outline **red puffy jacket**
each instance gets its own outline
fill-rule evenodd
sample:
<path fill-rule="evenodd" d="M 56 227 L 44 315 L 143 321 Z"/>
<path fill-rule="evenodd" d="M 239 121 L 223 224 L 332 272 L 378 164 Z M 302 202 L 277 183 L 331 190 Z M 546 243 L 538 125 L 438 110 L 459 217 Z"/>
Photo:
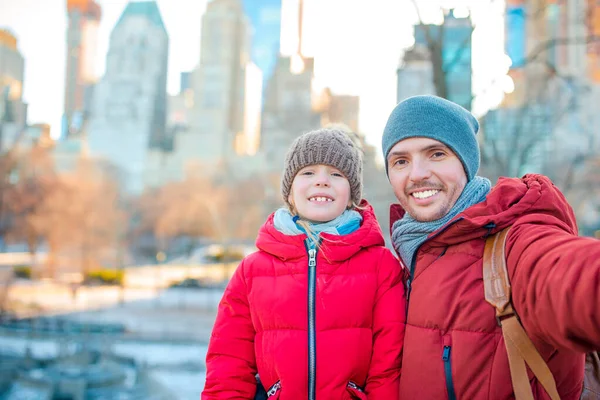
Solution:
<path fill-rule="evenodd" d="M 398 399 L 405 317 L 404 272 L 394 255 L 384 247 L 384 240 L 372 208 L 364 201 L 363 222 L 358 231 L 342 236 L 322 234 L 324 239 L 314 258 L 310 258 L 305 245 L 306 235 L 286 236 L 274 228 L 272 215 L 260 230 L 257 241 L 259 251 L 245 258 L 239 266 L 227 287 L 220 303 L 207 354 L 207 374 L 202 399 L 253 399 L 256 391 L 255 373 L 259 374 L 264 386 L 273 393 L 271 399 L 308 399 L 311 386 L 316 399 Z M 314 260 L 314 268 L 308 266 Z"/>
<path fill-rule="evenodd" d="M 506 244 L 507 265 L 512 288 L 513 305 L 527 333 L 553 373 L 561 399 L 579 399 L 582 388 L 584 360 L 583 352 L 600 348 L 600 241 L 578 237 L 574 214 L 563 196 L 545 176 L 527 175 L 522 179 L 501 179 L 484 201 L 467 209 L 450 224 L 431 234 L 418 251 L 410 291 L 401 382 L 401 398 L 406 399 L 514 399 L 506 351 L 501 329 L 496 322 L 494 309 L 484 298 L 482 260 L 486 236 L 512 225 Z M 541 385 L 529 371 L 532 390 L 536 399 L 550 399 Z"/>

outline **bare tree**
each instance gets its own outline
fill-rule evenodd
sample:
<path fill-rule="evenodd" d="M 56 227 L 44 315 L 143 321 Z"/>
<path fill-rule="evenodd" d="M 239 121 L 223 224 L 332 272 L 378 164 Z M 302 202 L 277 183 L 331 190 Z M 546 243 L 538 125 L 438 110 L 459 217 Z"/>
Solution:
<path fill-rule="evenodd" d="M 19 156 L 13 173 L 18 177 L 6 190 L 4 198 L 6 210 L 10 213 L 11 223 L 6 229 L 6 242 L 26 243 L 31 256 L 35 259 L 37 249 L 43 238 L 33 221 L 42 206 L 45 197 L 49 195 L 55 187 L 57 177 L 54 171 L 53 162 L 49 153 L 49 148 L 36 145 L 30 149 L 26 150 Z"/>
<path fill-rule="evenodd" d="M 74 171 L 59 175 L 54 188 L 44 199 L 43 204 L 31 219 L 35 227 L 47 241 L 49 248 L 47 264 L 47 274 L 52 277 L 57 277 L 58 267 L 85 275 L 103 264 L 103 260 L 111 260 L 120 225 L 124 224 L 125 216 L 119 202 L 117 186 L 96 164 L 89 160 L 82 159 Z"/>
<path fill-rule="evenodd" d="M 264 187 L 259 179 L 239 180 L 216 180 L 207 177 L 200 172 L 188 175 L 183 181 L 173 182 L 143 195 L 138 201 L 137 206 L 141 216 L 140 228 L 147 232 L 151 231 L 159 243 L 159 251 L 164 251 L 172 238 L 183 237 L 192 239 L 192 243 L 202 238 L 209 238 L 227 246 L 233 240 L 242 240 L 253 239 L 262 221 L 262 205 L 264 198 Z"/>

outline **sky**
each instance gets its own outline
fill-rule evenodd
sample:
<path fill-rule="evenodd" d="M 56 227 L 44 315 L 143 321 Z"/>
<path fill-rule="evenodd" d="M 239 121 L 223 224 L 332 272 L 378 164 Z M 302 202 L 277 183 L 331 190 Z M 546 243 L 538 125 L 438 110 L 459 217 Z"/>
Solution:
<path fill-rule="evenodd" d="M 367 141 L 378 147 L 386 119 L 396 103 L 396 71 L 401 58 L 402 50 L 412 44 L 412 26 L 418 20 L 411 0 L 305 0 L 305 33 L 303 47 L 305 55 L 315 57 L 315 75 L 320 86 L 328 86 L 337 94 L 360 95 L 359 129 L 366 134 Z M 18 48 L 25 58 L 24 100 L 29 104 L 29 123 L 45 122 L 51 124 L 53 136 L 59 135 L 63 105 L 67 17 L 65 0 L 0 0 L 0 28 L 9 28 L 18 39 Z M 426 22 L 439 21 L 439 6 L 469 7 L 476 27 L 473 38 L 473 89 L 475 94 L 483 93 L 474 106 L 474 113 L 480 114 L 500 101 L 508 62 L 503 51 L 503 0 L 422 0 L 420 7 L 421 15 Z M 170 40 L 168 92 L 174 94 L 178 92 L 181 72 L 189 71 L 196 67 L 199 61 L 201 20 L 208 0 L 157 0 Z M 104 72 L 110 33 L 129 0 L 99 0 L 103 14 L 99 30 L 96 73 L 100 78 Z M 284 54 L 289 54 L 295 46 L 295 39 L 284 29 L 281 46 Z M 297 0 L 283 0 L 297 4 Z"/>

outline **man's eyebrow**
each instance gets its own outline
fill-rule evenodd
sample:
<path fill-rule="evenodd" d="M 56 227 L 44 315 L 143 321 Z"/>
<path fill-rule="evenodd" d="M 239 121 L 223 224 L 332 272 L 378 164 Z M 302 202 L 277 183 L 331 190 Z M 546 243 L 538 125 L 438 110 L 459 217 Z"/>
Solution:
<path fill-rule="evenodd" d="M 441 143 L 437 143 L 439 144 L 433 144 L 422 148 L 417 151 L 420 152 L 425 152 L 437 149 L 450 151 L 450 149 L 445 145 Z M 393 151 L 388 154 L 388 159 L 389 161 L 390 157 L 397 156 L 403 156 L 408 154 L 410 152 L 404 151 Z"/>

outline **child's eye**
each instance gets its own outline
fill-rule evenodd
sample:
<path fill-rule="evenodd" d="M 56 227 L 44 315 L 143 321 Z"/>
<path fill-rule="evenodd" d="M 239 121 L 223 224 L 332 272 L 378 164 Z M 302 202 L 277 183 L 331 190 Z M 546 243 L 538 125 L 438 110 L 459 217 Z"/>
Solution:
<path fill-rule="evenodd" d="M 303 175 L 311 175 L 314 173 L 311 171 L 304 171 L 300 174 Z"/>
<path fill-rule="evenodd" d="M 344 175 L 338 172 L 333 172 L 332 175 L 338 177 L 344 177 Z"/>

